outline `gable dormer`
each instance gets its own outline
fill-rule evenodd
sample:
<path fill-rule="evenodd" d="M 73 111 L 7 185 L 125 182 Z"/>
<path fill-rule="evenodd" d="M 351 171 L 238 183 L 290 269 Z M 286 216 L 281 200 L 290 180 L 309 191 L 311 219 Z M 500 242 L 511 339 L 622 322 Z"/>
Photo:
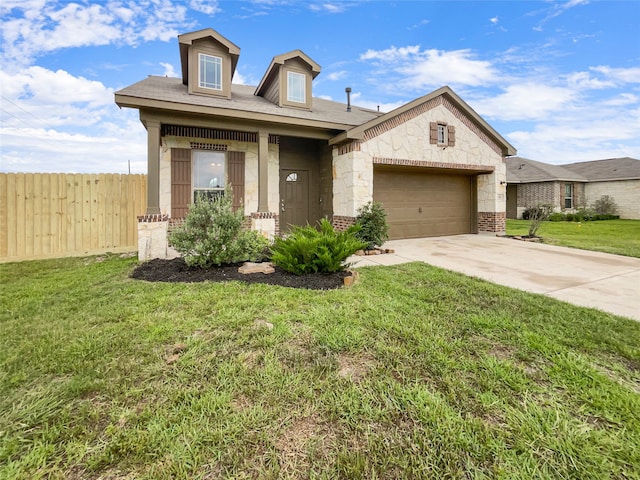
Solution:
<path fill-rule="evenodd" d="M 239 58 L 240 48 L 211 28 L 184 34 L 178 36 L 180 51 L 183 84 L 187 85 L 189 94 L 199 94 L 231 98 L 231 81 Z"/>
<path fill-rule="evenodd" d="M 303 52 L 299 49 L 274 57 L 254 94 L 260 96 L 281 107 L 290 107 L 311 110 L 312 106 L 312 80 L 320 73 L 321 67 Z"/>

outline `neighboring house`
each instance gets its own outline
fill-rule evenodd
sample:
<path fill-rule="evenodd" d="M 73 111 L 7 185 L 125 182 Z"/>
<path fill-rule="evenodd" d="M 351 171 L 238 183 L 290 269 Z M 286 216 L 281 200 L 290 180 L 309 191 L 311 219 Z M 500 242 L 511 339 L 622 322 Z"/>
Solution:
<path fill-rule="evenodd" d="M 234 207 L 242 209 L 251 228 L 271 237 L 286 231 L 290 225 L 315 224 L 320 218 L 329 218 L 338 229 L 355 223 L 358 209 L 371 200 L 382 202 L 388 215 L 391 239 L 482 232 L 500 233 L 505 231 L 505 158 L 516 150 L 449 88 L 443 87 L 386 114 L 312 96 L 312 81 L 320 72 L 320 66 L 299 49 L 273 58 L 258 87 L 231 84 L 241 49 L 211 28 L 178 36 L 183 78 L 149 77 L 114 94 L 118 106 L 136 108 L 148 133 L 148 213 L 139 219 L 139 258 L 166 258 L 169 226 L 181 222 L 198 192 L 216 196 L 232 185 Z"/>
<path fill-rule="evenodd" d="M 604 195 L 612 196 L 618 207 L 618 213 L 621 218 L 640 219 L 640 161 L 630 157 L 583 162 L 561 165 L 552 165 L 519 157 L 507 158 L 507 218 L 521 218 L 522 212 L 529 207 L 541 204 L 551 204 L 555 211 L 567 211 L 572 212 L 580 208 L 590 207 L 593 203 Z"/>
<path fill-rule="evenodd" d="M 618 207 L 617 214 L 624 219 L 640 219 L 640 160 L 628 157 L 574 163 L 563 166 L 568 170 L 587 178 L 588 182 L 584 185 L 585 205 L 589 206 L 604 195 L 612 197 Z"/>

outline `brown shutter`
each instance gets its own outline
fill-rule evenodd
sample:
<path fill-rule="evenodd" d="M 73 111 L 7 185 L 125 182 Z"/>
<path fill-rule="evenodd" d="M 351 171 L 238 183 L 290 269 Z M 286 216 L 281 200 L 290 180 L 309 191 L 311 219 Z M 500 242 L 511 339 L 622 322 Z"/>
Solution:
<path fill-rule="evenodd" d="M 171 148 L 171 218 L 185 218 L 191 201 L 191 149 Z"/>
<path fill-rule="evenodd" d="M 437 144 L 438 138 L 438 124 L 435 122 L 430 122 L 430 136 L 429 138 L 430 144 Z"/>
<path fill-rule="evenodd" d="M 244 208 L 245 184 L 245 152 L 239 152 L 229 151 L 227 154 L 228 170 L 227 168 L 228 181 L 231 186 L 233 193 L 233 206 L 234 210 Z"/>
<path fill-rule="evenodd" d="M 447 126 L 448 146 L 452 146 L 451 147 L 455 145 L 455 128 L 452 124 Z"/>

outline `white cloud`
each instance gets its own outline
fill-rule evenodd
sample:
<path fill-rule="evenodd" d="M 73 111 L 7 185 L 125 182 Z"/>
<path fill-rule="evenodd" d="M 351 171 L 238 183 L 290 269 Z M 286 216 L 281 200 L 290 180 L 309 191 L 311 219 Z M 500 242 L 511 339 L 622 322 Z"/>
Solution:
<path fill-rule="evenodd" d="M 597 66 L 589 68 L 594 72 L 600 73 L 613 80 L 619 83 L 631 83 L 640 84 L 640 67 L 624 68 L 614 68 L 607 66 Z"/>
<path fill-rule="evenodd" d="M 491 23 L 495 25 L 499 23 L 499 19 L 496 15 L 496 17 L 490 18 L 489 20 Z"/>
<path fill-rule="evenodd" d="M 222 10 L 218 6 L 217 0 L 190 0 L 189 5 L 192 9 L 208 15 L 214 15 Z"/>
<path fill-rule="evenodd" d="M 12 18 L 3 18 L 2 38 L 3 42 L 3 62 L 21 65 L 29 64 L 33 58 L 59 49 L 76 47 L 105 45 L 113 43 L 135 45 L 140 41 L 162 40 L 166 41 L 176 37 L 180 29 L 186 25 L 186 6 L 174 4 L 169 0 L 147 0 L 143 2 L 128 0 L 121 2 L 110 1 L 104 4 L 54 3 L 31 1 L 3 5 L 3 15 L 10 11 Z"/>
<path fill-rule="evenodd" d="M 501 94 L 488 96 L 471 102 L 475 110 L 481 115 L 491 118 L 503 120 L 543 120 L 553 113 L 567 108 L 575 97 L 575 93 L 571 88 L 549 86 L 538 83 L 523 82 L 510 85 L 504 88 Z"/>
<path fill-rule="evenodd" d="M 332 13 L 330 14 L 337 13 L 341 13 L 346 10 L 346 5 L 341 3 L 331 3 L 328 2 L 324 3 L 313 3 L 308 6 L 312 11 L 321 12 Z"/>
<path fill-rule="evenodd" d="M 172 64 L 163 62 L 160 62 L 160 64 L 165 70 L 163 74 L 164 76 L 169 77 L 180 77 L 180 76 L 175 70 Z"/>
<path fill-rule="evenodd" d="M 398 48 L 394 46 L 383 50 L 369 50 L 359 56 L 361 61 L 372 61 L 376 66 L 380 67 L 379 74 L 388 77 L 387 84 L 398 85 L 410 91 L 422 91 L 428 88 L 436 88 L 447 84 L 461 86 L 477 86 L 493 84 L 498 78 L 497 72 L 491 62 L 474 58 L 474 53 L 470 49 L 447 51 L 433 49 L 423 50 L 417 45 Z"/>
<path fill-rule="evenodd" d="M 327 79 L 332 81 L 336 81 L 341 79 L 345 77 L 346 76 L 348 72 L 346 71 L 336 71 L 338 72 L 333 72 L 327 75 Z"/>
<path fill-rule="evenodd" d="M 131 161 L 131 173 L 146 173 L 146 133 L 139 121 L 126 122 L 127 129 L 121 128 L 115 136 L 72 134 L 53 129 L 4 127 L 0 129 L 3 147 L 2 164 L 0 168 L 7 172 L 24 172 L 107 173 L 111 172 L 128 173 L 128 161 Z"/>
<path fill-rule="evenodd" d="M 365 53 L 360 55 L 360 60 L 375 60 L 383 62 L 392 62 L 409 58 L 419 54 L 420 50 L 420 45 L 415 45 L 413 46 L 402 47 L 398 48 L 394 46 L 387 49 L 378 51 L 369 49 Z"/>

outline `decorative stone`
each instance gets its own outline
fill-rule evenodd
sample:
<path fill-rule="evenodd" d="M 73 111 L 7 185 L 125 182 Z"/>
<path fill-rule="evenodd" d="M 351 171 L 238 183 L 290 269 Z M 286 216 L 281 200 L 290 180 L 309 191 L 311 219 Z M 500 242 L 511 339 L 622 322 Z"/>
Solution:
<path fill-rule="evenodd" d="M 352 275 L 343 278 L 343 282 L 345 287 L 351 287 L 356 281 L 359 277 L 359 273 L 356 271 L 350 271 L 348 272 Z"/>
<path fill-rule="evenodd" d="M 238 270 L 239 273 L 244 274 L 250 274 L 257 273 L 270 274 L 275 272 L 275 270 L 270 262 L 255 263 L 251 262 L 245 262 Z"/>

